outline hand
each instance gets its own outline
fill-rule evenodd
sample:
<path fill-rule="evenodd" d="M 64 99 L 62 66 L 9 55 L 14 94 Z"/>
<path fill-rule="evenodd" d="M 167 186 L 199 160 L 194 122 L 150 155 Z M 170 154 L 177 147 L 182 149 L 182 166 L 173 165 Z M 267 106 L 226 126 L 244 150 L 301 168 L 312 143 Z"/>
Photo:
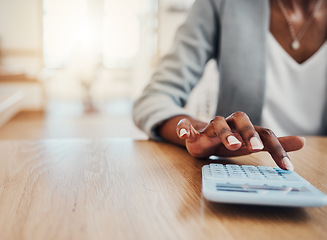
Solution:
<path fill-rule="evenodd" d="M 184 139 L 187 150 L 193 157 L 202 158 L 206 158 L 212 155 L 229 157 L 246 155 L 260 151 L 268 151 L 278 166 L 283 169 L 292 170 L 294 169 L 293 165 L 288 157 L 287 152 L 301 149 L 304 145 L 304 138 L 296 136 L 290 136 L 278 138 L 275 135 L 271 130 L 257 126 L 254 126 L 247 115 L 242 112 L 237 112 L 226 118 L 219 116 L 215 117 L 204 129 L 200 130 L 195 129 L 190 120 L 183 118 L 177 125 L 176 131 L 180 139 Z"/>

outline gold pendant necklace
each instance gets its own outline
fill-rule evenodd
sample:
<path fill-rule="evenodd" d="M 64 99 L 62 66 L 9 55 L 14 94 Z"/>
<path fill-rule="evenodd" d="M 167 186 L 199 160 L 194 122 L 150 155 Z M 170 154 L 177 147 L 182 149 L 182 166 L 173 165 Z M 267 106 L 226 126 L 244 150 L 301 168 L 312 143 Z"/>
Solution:
<path fill-rule="evenodd" d="M 296 36 L 296 34 L 290 17 L 282 1 L 283 0 L 278 0 L 278 4 L 281 10 L 281 11 L 285 18 L 288 25 L 289 30 L 292 38 L 291 48 L 294 50 L 298 50 L 300 47 L 301 46 L 300 41 L 301 39 L 307 31 L 311 24 L 314 18 L 314 16 L 319 9 L 322 3 L 322 0 L 318 0 L 311 14 L 306 22 L 302 28 L 298 33 Z"/>

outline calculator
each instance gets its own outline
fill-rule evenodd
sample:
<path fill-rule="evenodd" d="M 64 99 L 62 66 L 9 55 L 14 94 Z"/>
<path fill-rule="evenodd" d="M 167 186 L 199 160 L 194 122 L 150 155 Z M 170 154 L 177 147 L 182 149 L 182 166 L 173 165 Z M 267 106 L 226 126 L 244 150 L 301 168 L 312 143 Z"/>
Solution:
<path fill-rule="evenodd" d="M 320 191 L 294 171 L 283 170 L 277 167 L 260 166 L 228 164 L 217 164 L 213 163 L 202 167 L 202 193 L 205 198 L 210 201 L 225 203 L 261 205 L 298 207 L 307 207 L 322 206 L 327 204 L 327 195 Z"/>

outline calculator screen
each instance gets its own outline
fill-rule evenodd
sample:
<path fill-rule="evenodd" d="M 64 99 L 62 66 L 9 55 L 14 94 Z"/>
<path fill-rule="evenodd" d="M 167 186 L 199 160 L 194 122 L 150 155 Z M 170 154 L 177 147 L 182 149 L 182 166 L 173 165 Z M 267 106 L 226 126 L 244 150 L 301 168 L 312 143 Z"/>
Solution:
<path fill-rule="evenodd" d="M 270 186 L 266 184 L 262 185 L 239 184 L 229 184 L 231 183 L 222 184 L 218 183 L 220 184 L 216 184 L 216 190 L 219 191 L 237 192 L 256 193 L 259 191 L 273 191 L 292 192 L 306 192 L 309 190 L 304 187 L 299 188 L 295 187 L 285 186 Z"/>

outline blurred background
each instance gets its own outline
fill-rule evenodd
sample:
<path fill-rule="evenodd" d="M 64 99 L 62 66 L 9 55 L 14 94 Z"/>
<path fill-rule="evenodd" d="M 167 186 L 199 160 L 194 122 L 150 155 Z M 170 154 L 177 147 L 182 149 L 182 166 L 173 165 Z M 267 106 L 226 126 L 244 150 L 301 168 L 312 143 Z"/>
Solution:
<path fill-rule="evenodd" d="M 0 0 L 0 139 L 27 139 L 83 137 L 123 137 L 146 138 L 144 134 L 135 127 L 131 118 L 132 104 L 149 80 L 160 58 L 170 49 L 177 28 L 183 23 L 194 0 Z M 194 91 L 187 107 L 192 113 L 203 119 L 210 118 L 213 114 L 216 106 L 217 72 L 214 62 L 209 62 L 201 83 Z M 201 98 L 195 98 L 196 92 L 201 92 Z"/>

